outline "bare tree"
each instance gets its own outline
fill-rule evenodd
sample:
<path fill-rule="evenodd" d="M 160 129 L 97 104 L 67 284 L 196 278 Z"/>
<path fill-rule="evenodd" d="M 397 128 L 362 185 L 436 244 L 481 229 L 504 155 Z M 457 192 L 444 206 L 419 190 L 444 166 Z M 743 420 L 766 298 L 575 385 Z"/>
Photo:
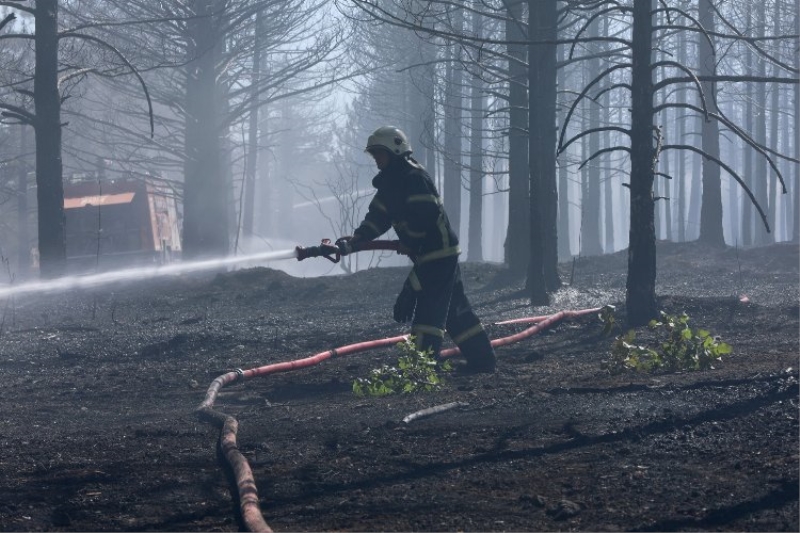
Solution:
<path fill-rule="evenodd" d="M 703 159 L 702 169 L 703 199 L 701 206 L 700 241 L 710 246 L 724 247 L 725 243 L 722 222 L 721 175 L 720 166 L 710 158 L 720 159 L 719 135 L 719 126 L 717 120 L 704 120 L 701 133 L 702 151 L 710 156 Z M 706 31 L 707 39 L 700 39 L 699 49 L 700 75 L 703 79 L 701 83 L 702 94 L 712 96 L 706 99 L 705 104 L 710 113 L 719 114 L 716 96 L 716 85 L 714 81 L 716 74 L 716 62 L 713 37 L 715 30 L 714 15 L 711 0 L 698 0 L 699 12 L 698 23 Z"/>
<path fill-rule="evenodd" d="M 509 182 L 509 217 L 506 241 L 505 258 L 512 275 L 520 277 L 526 273 L 530 252 L 530 223 L 529 200 L 530 188 L 528 162 L 527 121 L 527 49 L 523 43 L 527 40 L 527 23 L 523 24 L 523 1 L 508 0 L 507 5 L 507 17 L 505 23 L 505 35 L 508 40 L 507 48 L 508 60 L 509 150 L 508 166 Z"/>
<path fill-rule="evenodd" d="M 611 13 L 630 16 L 633 22 L 632 33 L 629 43 L 631 54 L 630 60 L 609 67 L 587 85 L 575 101 L 563 125 L 559 148 L 561 152 L 573 142 L 585 136 L 602 131 L 617 131 L 629 137 L 631 144 L 607 147 L 588 157 L 592 159 L 607 152 L 620 150 L 629 153 L 631 158 L 630 183 L 631 203 L 626 304 L 629 323 L 640 326 L 656 316 L 657 311 L 655 294 L 656 262 L 654 209 L 655 203 L 653 186 L 659 154 L 667 150 L 688 150 L 697 153 L 725 170 L 740 184 L 758 209 L 765 226 L 769 228 L 765 213 L 737 172 L 717 156 L 689 144 L 664 144 L 662 130 L 656 126 L 655 115 L 668 109 L 687 109 L 722 124 L 759 153 L 782 181 L 782 177 L 773 160 L 775 154 L 751 137 L 713 106 L 709 108 L 708 101 L 716 95 L 706 93 L 701 82 L 742 81 L 753 78 L 707 74 L 698 76 L 685 66 L 670 59 L 652 62 L 654 32 L 661 30 L 692 31 L 708 41 L 713 50 L 712 36 L 695 17 L 683 9 L 669 6 L 659 7 L 654 1 L 633 2 L 633 7 L 610 4 L 589 17 L 578 35 L 596 18 Z M 584 131 L 568 140 L 564 140 L 564 132 L 574 108 L 588 95 L 593 86 L 614 72 L 622 69 L 630 71 L 630 84 L 620 84 L 611 88 L 629 90 L 631 97 L 631 117 L 630 128 L 610 126 Z M 700 95 L 700 105 L 667 101 L 655 107 L 654 94 L 672 85 L 690 83 Z M 666 66 L 672 74 L 655 82 L 653 74 Z M 671 20 L 659 25 L 654 24 L 654 17 L 660 13 L 668 14 Z M 753 81 L 765 82 L 770 81 L 789 83 L 790 79 L 757 77 Z M 709 189 L 718 188 L 718 181 L 708 183 Z M 710 198 L 714 198 L 715 190 L 706 190 Z M 721 209 L 714 214 L 721 219 Z"/>
<path fill-rule="evenodd" d="M 38 0 L 33 8 L 23 7 L 19 2 L 7 1 L 0 2 L 0 6 L 11 7 L 26 12 L 35 18 L 35 34 L 7 34 L 2 37 L 33 40 L 35 47 L 35 64 L 33 78 L 33 90 L 17 89 L 23 95 L 32 96 L 34 107 L 33 113 L 21 106 L 0 102 L 0 109 L 4 109 L 3 116 L 31 125 L 34 129 L 36 146 L 36 170 L 38 219 L 38 239 L 40 259 L 40 272 L 43 277 L 50 278 L 61 276 L 66 269 L 66 240 L 64 206 L 62 151 L 61 85 L 72 76 L 67 75 L 60 77 L 59 42 L 67 40 L 78 40 L 110 51 L 141 81 L 149 105 L 149 95 L 141 77 L 128 60 L 115 48 L 103 40 L 75 29 L 59 30 L 59 2 L 55 0 Z"/>
<path fill-rule="evenodd" d="M 794 201 L 793 218 L 793 242 L 797 243 L 800 242 L 800 163 L 795 163 L 794 186 L 793 203 Z M 794 86 L 794 151 L 795 159 L 800 160 L 800 84 Z M 795 0 L 795 23 L 794 27 L 796 36 L 794 49 L 795 53 L 795 66 L 800 78 L 800 0 Z"/>
<path fill-rule="evenodd" d="M 79 119 L 94 126 L 82 130 L 84 143 L 91 143 L 97 151 L 112 154 L 116 164 L 140 173 L 159 173 L 171 178 L 182 194 L 184 257 L 225 256 L 238 235 L 239 223 L 255 225 L 253 194 L 261 195 L 272 187 L 255 188 L 255 172 L 274 132 L 264 128 L 266 116 L 259 118 L 259 108 L 304 94 L 321 94 L 352 74 L 352 69 L 339 59 L 344 34 L 325 14 L 326 2 L 311 0 L 293 0 L 290 4 L 279 0 L 237 1 L 206 0 L 195 2 L 134 0 L 123 2 L 110 0 L 100 5 L 107 21 L 125 20 L 129 25 L 107 22 L 92 27 L 137 57 L 137 64 L 145 66 L 156 104 L 158 125 L 154 141 L 140 134 L 141 122 L 129 103 L 135 96 L 123 83 L 108 83 L 106 92 L 130 97 L 115 99 L 112 106 L 98 102 Z M 240 171 L 244 173 L 243 190 L 238 189 Z M 261 71 L 254 66 L 254 59 L 259 59 Z M 109 108 L 119 119 L 113 120 Z M 245 134 L 254 127 L 253 135 Z"/>
<path fill-rule="evenodd" d="M 483 172 L 484 168 L 483 151 L 483 128 L 482 124 L 485 111 L 483 79 L 479 76 L 472 76 L 472 85 L 470 89 L 470 110 L 471 114 L 470 127 L 469 200 L 469 209 L 468 260 L 473 261 L 483 261 L 482 239 L 483 235 Z M 472 33 L 476 35 L 482 35 L 482 16 L 478 13 L 472 13 Z"/>

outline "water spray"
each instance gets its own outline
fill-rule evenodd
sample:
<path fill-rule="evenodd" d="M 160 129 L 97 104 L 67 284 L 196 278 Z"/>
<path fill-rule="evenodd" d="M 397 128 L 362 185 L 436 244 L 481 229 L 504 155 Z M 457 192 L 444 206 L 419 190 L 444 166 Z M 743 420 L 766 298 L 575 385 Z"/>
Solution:
<path fill-rule="evenodd" d="M 80 288 L 90 288 L 123 281 L 138 280 L 217 269 L 244 263 L 295 259 L 302 260 L 311 257 L 323 257 L 335 263 L 339 262 L 341 255 L 337 246 L 328 239 L 323 239 L 319 246 L 304 247 L 298 246 L 292 249 L 260 253 L 242 256 L 236 256 L 188 262 L 179 262 L 166 265 L 141 267 L 77 276 L 68 276 L 50 280 L 13 285 L 0 288 L 0 299 L 26 294 L 56 292 Z M 399 241 L 376 240 L 358 244 L 356 251 L 379 250 L 391 250 L 409 256 L 410 252 Z"/>
<path fill-rule="evenodd" d="M 210 270 L 251 262 L 263 262 L 298 258 L 297 249 L 291 249 L 240 256 L 203 260 L 191 262 L 180 262 L 167 265 L 125 269 L 81 276 L 70 276 L 44 281 L 8 286 L 0 289 L 0 299 L 24 294 L 55 292 L 79 288 L 89 288 L 127 280 L 135 280 Z"/>

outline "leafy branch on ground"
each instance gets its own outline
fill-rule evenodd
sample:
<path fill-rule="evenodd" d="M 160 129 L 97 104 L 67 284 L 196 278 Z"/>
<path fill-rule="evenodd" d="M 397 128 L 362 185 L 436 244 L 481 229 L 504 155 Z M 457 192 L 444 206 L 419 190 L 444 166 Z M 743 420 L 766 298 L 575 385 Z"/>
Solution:
<path fill-rule="evenodd" d="M 609 304 L 603 307 L 598 315 L 599 320 L 603 323 L 603 335 L 609 335 L 614 329 L 618 327 L 616 323 L 615 312 L 615 306 Z"/>
<path fill-rule="evenodd" d="M 356 378 L 353 384 L 353 392 L 358 396 L 382 396 L 401 393 L 427 392 L 439 389 L 444 382 L 438 371 L 450 371 L 452 367 L 449 361 L 437 361 L 433 356 L 430 350 L 424 352 L 417 350 L 412 336 L 396 345 L 401 353 L 395 366 L 385 365 L 372 370 L 367 378 Z"/>
<path fill-rule="evenodd" d="M 724 342 L 720 338 L 701 328 L 692 329 L 689 325 L 689 317 L 685 312 L 678 316 L 672 316 L 662 311 L 660 320 L 651 320 L 647 327 L 656 333 L 655 348 L 636 343 L 636 332 L 631 330 L 617 337 L 612 345 L 610 358 L 607 364 L 608 370 L 613 373 L 619 373 L 630 370 L 650 372 L 661 371 L 691 371 L 713 369 L 714 364 L 722 360 L 722 356 L 732 352 L 731 346 Z"/>

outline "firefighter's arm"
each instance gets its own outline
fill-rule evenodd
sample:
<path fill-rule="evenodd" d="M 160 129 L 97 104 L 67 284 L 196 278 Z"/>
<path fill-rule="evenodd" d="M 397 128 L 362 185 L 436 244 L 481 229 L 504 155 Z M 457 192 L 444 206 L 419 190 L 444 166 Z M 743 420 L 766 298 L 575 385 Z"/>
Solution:
<path fill-rule="evenodd" d="M 376 195 L 371 202 L 367 213 L 364 219 L 354 232 L 353 236 L 342 237 L 335 242 L 340 251 L 341 255 L 347 255 L 354 252 L 359 251 L 358 244 L 364 242 L 372 241 L 387 231 L 392 226 L 386 209 L 381 201 Z"/>

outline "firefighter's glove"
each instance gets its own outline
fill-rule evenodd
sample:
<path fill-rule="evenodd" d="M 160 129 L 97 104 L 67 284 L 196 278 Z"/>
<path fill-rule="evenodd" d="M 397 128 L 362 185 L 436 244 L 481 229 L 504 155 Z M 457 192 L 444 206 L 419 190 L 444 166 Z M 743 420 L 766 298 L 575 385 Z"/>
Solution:
<path fill-rule="evenodd" d="M 409 281 L 407 280 L 396 300 L 393 314 L 394 320 L 400 323 L 409 322 L 413 317 L 417 301 L 417 294 L 412 287 Z"/>
<path fill-rule="evenodd" d="M 346 236 L 338 239 L 335 243 L 340 255 L 344 256 L 348 255 L 357 251 L 355 247 L 355 239 L 351 236 Z"/>
<path fill-rule="evenodd" d="M 325 239 L 319 247 L 315 247 L 320 251 L 312 255 L 312 257 L 321 256 L 325 257 L 334 262 L 338 262 L 337 254 L 340 253 L 337 246 L 332 245 L 328 239 Z"/>

